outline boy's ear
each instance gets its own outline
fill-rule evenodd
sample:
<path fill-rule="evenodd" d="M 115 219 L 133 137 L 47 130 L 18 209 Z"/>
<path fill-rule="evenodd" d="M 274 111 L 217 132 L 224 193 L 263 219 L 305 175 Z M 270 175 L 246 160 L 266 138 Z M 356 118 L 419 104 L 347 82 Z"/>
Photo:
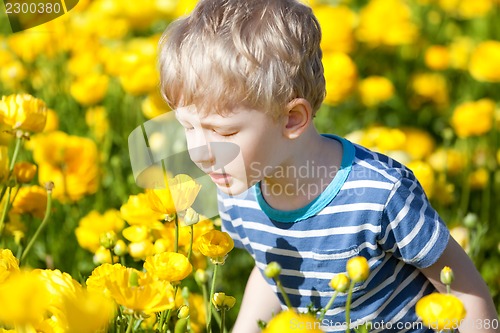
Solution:
<path fill-rule="evenodd" d="M 287 104 L 285 108 L 283 133 L 286 137 L 290 139 L 294 139 L 300 136 L 308 127 L 312 120 L 312 109 L 310 103 L 306 99 L 300 98 L 296 98 L 291 101 Z"/>

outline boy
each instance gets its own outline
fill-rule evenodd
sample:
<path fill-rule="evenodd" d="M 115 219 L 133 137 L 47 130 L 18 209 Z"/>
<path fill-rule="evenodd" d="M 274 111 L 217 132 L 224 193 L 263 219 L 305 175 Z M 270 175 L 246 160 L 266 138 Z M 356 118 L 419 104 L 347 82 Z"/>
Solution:
<path fill-rule="evenodd" d="M 160 43 L 160 65 L 162 92 L 175 111 L 178 121 L 184 126 L 191 159 L 212 178 L 219 191 L 219 207 L 224 229 L 255 258 L 256 265 L 249 279 L 239 315 L 233 331 L 237 333 L 258 332 L 257 320 L 266 320 L 285 307 L 272 280 L 264 278 L 261 272 L 269 262 L 276 261 L 282 265 L 281 280 L 295 308 L 304 313 L 311 302 L 316 308 L 324 307 L 333 293 L 328 283 L 335 274 L 343 272 L 348 259 L 357 255 L 367 257 L 370 267 L 370 278 L 355 287 L 351 313 L 353 325 L 371 320 L 377 331 L 426 332 L 416 317 L 415 304 L 423 296 L 436 290 L 445 291 L 439 280 L 440 270 L 446 265 L 454 269 L 456 280 L 452 285 L 453 291 L 465 304 L 468 322 L 460 327 L 460 332 L 495 332 L 481 324 L 482 319 L 497 320 L 497 315 L 486 286 L 466 254 L 449 235 L 447 228 L 429 204 L 421 187 L 409 169 L 386 156 L 372 152 L 337 136 L 318 134 L 312 121 L 326 94 L 320 47 L 320 27 L 310 8 L 294 0 L 201 0 L 191 15 L 171 23 Z M 344 331 L 346 296 L 340 295 L 322 322 L 324 331 Z"/>

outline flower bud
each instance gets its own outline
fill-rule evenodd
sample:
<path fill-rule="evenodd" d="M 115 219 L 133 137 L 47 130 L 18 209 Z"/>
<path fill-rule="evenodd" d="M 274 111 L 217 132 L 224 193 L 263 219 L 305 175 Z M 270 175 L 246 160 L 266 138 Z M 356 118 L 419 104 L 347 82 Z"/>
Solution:
<path fill-rule="evenodd" d="M 188 318 L 188 317 L 190 313 L 189 307 L 186 305 L 182 305 L 178 310 L 178 317 L 179 319 L 183 319 Z"/>
<path fill-rule="evenodd" d="M 446 266 L 441 270 L 440 275 L 440 279 L 443 284 L 447 285 L 451 285 L 454 279 L 454 275 L 452 270 L 450 267 Z"/>
<path fill-rule="evenodd" d="M 467 213 L 463 220 L 464 225 L 468 228 L 472 228 L 476 225 L 477 225 L 478 220 L 478 216 L 476 214 L 472 213 Z"/>
<path fill-rule="evenodd" d="M 212 302 L 215 307 L 218 311 L 223 310 L 228 310 L 232 308 L 235 304 L 237 300 L 233 297 L 228 295 L 222 292 L 218 292 L 220 293 L 214 293 L 212 300 Z"/>
<path fill-rule="evenodd" d="M 117 236 L 115 232 L 113 231 L 108 231 L 106 232 L 101 234 L 100 237 L 100 245 L 107 249 L 110 249 L 114 247 L 117 241 Z"/>
<path fill-rule="evenodd" d="M 349 286 L 349 279 L 345 274 L 341 273 L 336 275 L 332 278 L 330 282 L 330 286 L 335 290 L 339 292 L 345 292 Z"/>
<path fill-rule="evenodd" d="M 273 278 L 273 279 L 279 276 L 281 272 L 281 266 L 276 262 L 270 262 L 266 267 L 264 271 L 264 275 L 269 278 Z"/>
<path fill-rule="evenodd" d="M 36 165 L 28 162 L 19 162 L 14 165 L 13 173 L 18 183 L 29 183 L 34 177 L 36 175 L 37 167 Z"/>
<path fill-rule="evenodd" d="M 118 256 L 123 256 L 128 252 L 128 248 L 126 244 L 123 240 L 119 239 L 118 239 L 113 249 L 114 253 Z"/>
<path fill-rule="evenodd" d="M 366 258 L 360 256 L 356 256 L 356 257 L 349 259 L 346 266 L 347 272 L 349 277 L 352 281 L 356 283 L 365 281 L 368 277 L 369 273 L 369 266 Z"/>
<path fill-rule="evenodd" d="M 199 215 L 195 210 L 190 207 L 185 211 L 184 220 L 183 218 L 185 226 L 190 226 L 195 224 L 199 222 Z"/>
<path fill-rule="evenodd" d="M 206 271 L 202 269 L 197 269 L 194 275 L 194 277 L 197 283 L 200 284 L 204 284 L 208 282 L 209 277 Z"/>

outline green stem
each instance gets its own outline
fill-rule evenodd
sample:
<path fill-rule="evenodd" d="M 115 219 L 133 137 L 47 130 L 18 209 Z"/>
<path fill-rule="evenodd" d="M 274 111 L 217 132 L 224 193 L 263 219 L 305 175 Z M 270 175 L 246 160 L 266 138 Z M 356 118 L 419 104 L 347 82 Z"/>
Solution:
<path fill-rule="evenodd" d="M 173 310 L 172 309 L 168 309 L 170 310 L 167 310 L 167 314 L 166 316 L 165 323 L 167 326 L 165 332 L 167 332 L 169 328 L 168 329 L 168 324 L 170 320 L 171 316 Z M 174 299 L 176 299 L 176 295 L 178 290 L 179 285 L 176 285 L 174 288 Z M 160 329 L 161 331 L 161 326 Z"/>
<path fill-rule="evenodd" d="M 461 220 L 467 213 L 469 204 L 470 194 L 470 184 L 471 164 L 470 160 L 471 154 L 472 148 L 471 150 L 469 139 L 464 140 L 466 155 L 467 155 L 466 160 L 466 165 L 464 174 L 463 185 L 461 196 L 460 206 L 459 211 L 459 219 Z"/>
<path fill-rule="evenodd" d="M 126 333 L 131 333 L 135 322 L 135 318 L 134 315 L 131 315 L 130 317 L 130 321 L 126 331 Z"/>
<path fill-rule="evenodd" d="M 333 304 L 338 294 L 338 292 L 336 289 L 335 291 L 331 298 L 325 307 L 321 311 L 320 316 L 318 320 L 320 322 L 323 320 L 326 313 L 330 308 Z"/>
<path fill-rule="evenodd" d="M 194 239 L 194 227 L 192 224 L 190 227 L 190 242 L 188 251 L 188 255 L 187 257 L 189 262 L 191 261 L 192 251 Z"/>
<path fill-rule="evenodd" d="M 174 223 L 175 230 L 174 245 L 174 252 L 177 253 L 178 253 L 179 239 L 179 232 L 178 217 L 176 213 Z"/>
<path fill-rule="evenodd" d="M 221 332 L 224 333 L 226 332 L 225 323 L 226 314 L 226 310 L 227 309 L 223 308 L 221 310 Z"/>
<path fill-rule="evenodd" d="M 12 188 L 10 186 L 7 195 L 7 200 L 6 200 L 4 209 L 1 216 L 0 223 L 0 238 L 2 235 L 5 224 L 5 220 L 7 213 L 9 209 L 11 193 Z"/>
<path fill-rule="evenodd" d="M 110 248 L 109 250 L 110 256 L 110 260 L 112 266 L 114 263 L 114 254 L 112 248 Z"/>
<path fill-rule="evenodd" d="M 446 284 L 446 288 L 447 294 L 450 294 L 451 293 L 451 289 L 450 284 Z"/>
<path fill-rule="evenodd" d="M 276 284 L 284 299 L 285 303 L 290 310 L 294 309 L 289 298 L 283 287 L 283 286 L 279 277 L 276 277 L 275 280 Z"/>
<path fill-rule="evenodd" d="M 350 310 L 352 298 L 352 295 L 355 282 L 351 280 L 350 284 L 347 297 L 346 304 L 345 314 L 347 329 L 346 328 L 346 333 L 350 333 Z"/>
<path fill-rule="evenodd" d="M 218 269 L 219 264 L 215 264 L 213 274 L 211 287 L 210 296 L 208 300 L 208 308 L 207 325 L 207 329 L 208 333 L 212 332 L 211 322 L 212 316 L 212 300 L 215 290 L 215 285 L 216 277 Z"/>
<path fill-rule="evenodd" d="M 161 312 L 159 320 L 158 329 L 161 333 L 164 325 L 167 314 L 167 311 L 169 311 L 169 310 L 165 310 Z"/>
<path fill-rule="evenodd" d="M 0 201 L 2 200 L 8 187 L 10 187 L 6 184 L 8 184 L 14 168 L 15 164 L 15 162 L 19 153 L 22 141 L 23 136 L 21 131 L 17 131 L 19 132 L 16 132 L 16 142 L 12 158 L 11 159 L 9 167 L 9 171 L 6 179 L 6 183 L 2 189 L 0 196 Z"/>
<path fill-rule="evenodd" d="M 22 263 L 31 249 L 31 248 L 38 237 L 40 233 L 47 223 L 50 215 L 52 202 L 52 190 L 48 190 L 47 193 L 47 204 L 44 218 L 33 236 L 24 251 L 21 257 L 20 262 Z"/>
<path fill-rule="evenodd" d="M 14 168 L 15 163 L 20 150 L 21 145 L 23 136 L 22 137 L 22 132 L 18 131 L 16 134 L 16 142 L 12 158 L 10 163 L 9 170 L 9 177 L 12 172 Z"/>

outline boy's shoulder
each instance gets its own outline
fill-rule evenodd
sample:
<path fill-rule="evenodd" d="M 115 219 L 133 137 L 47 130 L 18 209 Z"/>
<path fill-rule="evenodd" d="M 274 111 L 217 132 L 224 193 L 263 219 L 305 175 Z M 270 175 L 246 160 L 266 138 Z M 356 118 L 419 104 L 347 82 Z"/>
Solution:
<path fill-rule="evenodd" d="M 371 150 L 359 144 L 352 143 L 355 151 L 351 167 L 350 180 L 379 181 L 391 183 L 396 183 L 404 178 L 415 179 L 415 177 L 410 169 L 395 159 L 382 153 Z"/>

